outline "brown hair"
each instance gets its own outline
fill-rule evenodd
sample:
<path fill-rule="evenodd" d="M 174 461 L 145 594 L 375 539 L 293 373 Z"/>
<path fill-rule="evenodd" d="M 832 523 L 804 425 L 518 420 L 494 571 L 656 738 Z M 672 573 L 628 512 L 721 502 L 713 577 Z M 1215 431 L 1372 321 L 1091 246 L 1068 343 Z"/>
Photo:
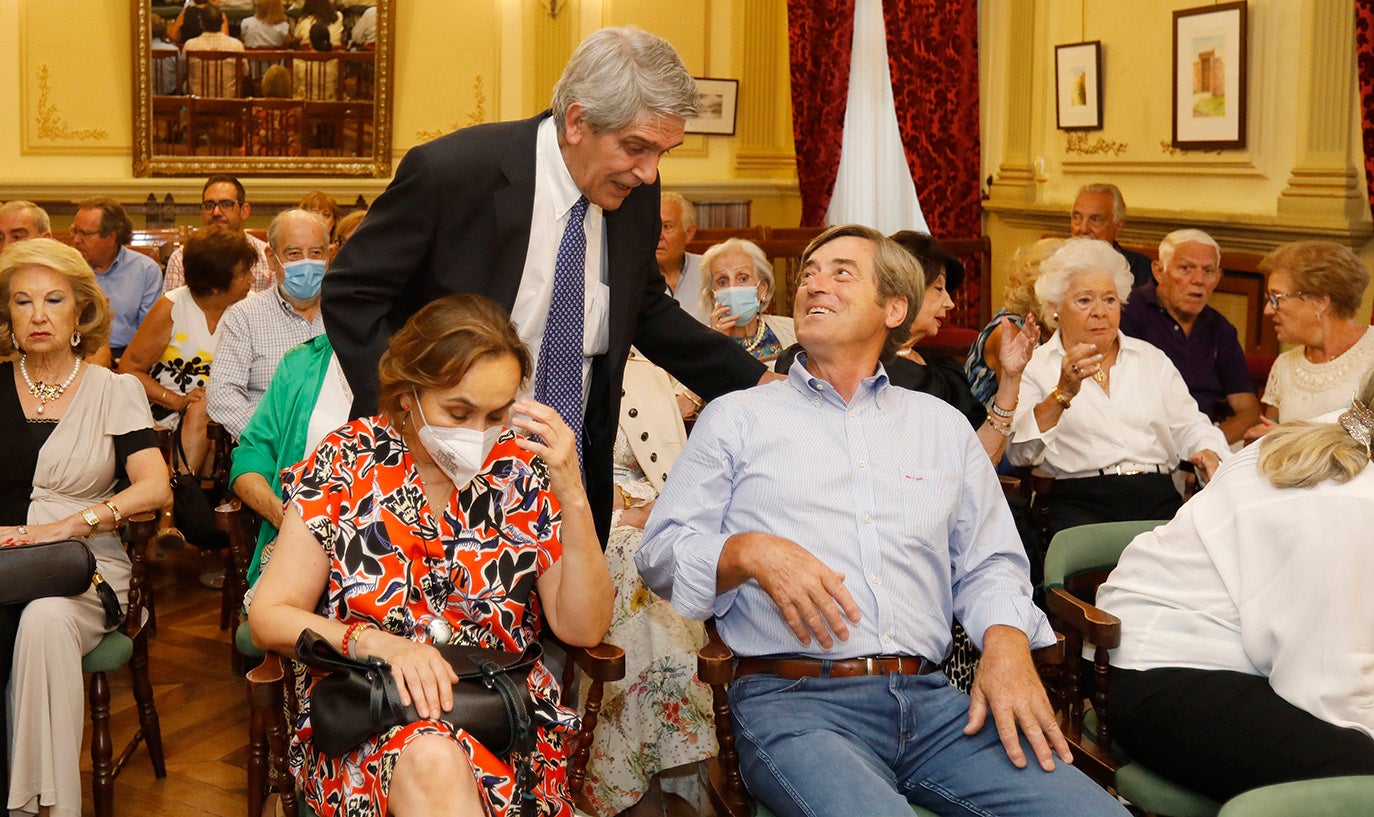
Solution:
<path fill-rule="evenodd" d="M 331 232 L 338 224 L 341 214 L 337 201 L 328 193 L 318 190 L 313 190 L 304 195 L 298 206 L 299 209 L 320 212 L 329 212 L 332 216 L 332 223 Z"/>
<path fill-rule="evenodd" d="M 801 266 L 804 270 L 812 255 L 822 246 L 842 237 L 854 237 L 868 240 L 874 244 L 874 269 L 879 305 L 884 305 L 894 297 L 906 298 L 907 314 L 898 326 L 889 329 L 881 355 L 882 361 L 890 360 L 909 338 L 911 325 L 920 310 L 925 290 L 925 273 L 919 261 L 899 244 L 876 230 L 862 225 L 850 224 L 830 227 L 812 240 L 802 255 Z"/>
<path fill-rule="evenodd" d="M 108 342 L 113 315 L 106 297 L 97 283 L 95 275 L 80 253 L 70 246 L 50 238 L 36 238 L 9 245 L 0 255 L 0 354 L 10 355 L 18 352 L 12 340 L 12 320 L 10 310 L 10 284 L 15 274 L 26 267 L 40 267 L 51 271 L 66 279 L 73 293 L 77 318 L 76 330 L 82 338 L 73 351 L 79 358 L 89 357 Z"/>
<path fill-rule="evenodd" d="M 133 226 L 131 221 L 120 204 L 113 198 L 102 196 L 83 199 L 77 203 L 78 210 L 87 209 L 97 209 L 101 211 L 100 234 L 104 236 L 114 232 L 118 246 L 127 246 L 132 240 Z"/>
<path fill-rule="evenodd" d="M 362 221 L 367 214 L 367 210 L 356 210 L 345 215 L 336 222 L 333 237 L 341 246 Z"/>
<path fill-rule="evenodd" d="M 1260 271 L 1267 274 L 1281 270 L 1289 274 L 1296 291 L 1311 296 L 1326 296 L 1330 298 L 1332 311 L 1339 317 L 1349 319 L 1357 312 L 1369 282 L 1369 273 L 1359 258 L 1351 249 L 1331 241 L 1307 240 L 1282 244 L 1266 255 L 1259 265 Z"/>
<path fill-rule="evenodd" d="M 398 420 L 402 413 L 401 398 L 409 393 L 455 387 L 478 360 L 509 355 L 516 358 L 523 382 L 533 370 L 531 357 L 503 308 L 491 299 L 476 294 L 456 294 L 435 300 L 413 315 L 392 338 L 379 363 L 379 409 L 391 419 Z"/>
<path fill-rule="evenodd" d="M 275 25 L 286 21 L 286 17 L 283 0 L 256 0 L 254 16 L 265 23 L 271 25 Z"/>
<path fill-rule="evenodd" d="M 187 242 L 183 251 L 184 271 L 186 284 L 192 294 L 203 297 L 228 290 L 239 273 L 252 268 L 258 259 L 258 255 L 243 233 L 217 225 L 213 225 L 197 232 Z"/>

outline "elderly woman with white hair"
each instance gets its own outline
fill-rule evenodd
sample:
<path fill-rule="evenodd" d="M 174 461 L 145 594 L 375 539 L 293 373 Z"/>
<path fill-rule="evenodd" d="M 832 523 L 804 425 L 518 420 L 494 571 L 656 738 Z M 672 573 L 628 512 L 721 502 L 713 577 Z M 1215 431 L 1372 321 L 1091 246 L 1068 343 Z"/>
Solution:
<path fill-rule="evenodd" d="M 1093 239 L 1070 239 L 1043 264 L 1035 289 L 1056 328 L 1055 334 L 1035 351 L 1023 374 L 1008 456 L 1015 465 L 1036 465 L 1057 477 L 1050 520 L 1052 531 L 1094 522 L 1171 518 L 1182 503 L 1171 476 L 1182 460 L 1193 462 L 1202 478 L 1208 479 L 1228 449 L 1225 437 L 1197 407 L 1177 369 L 1160 349 L 1119 332 L 1121 310 L 1133 282 L 1128 265 L 1107 243 Z"/>
<path fill-rule="evenodd" d="M 774 292 L 774 274 L 772 265 L 759 246 L 748 240 L 731 238 L 708 249 L 701 259 L 702 307 L 708 314 L 710 327 L 729 336 L 759 361 L 772 362 L 785 349 L 797 341 L 792 318 L 762 314 L 771 303 Z"/>

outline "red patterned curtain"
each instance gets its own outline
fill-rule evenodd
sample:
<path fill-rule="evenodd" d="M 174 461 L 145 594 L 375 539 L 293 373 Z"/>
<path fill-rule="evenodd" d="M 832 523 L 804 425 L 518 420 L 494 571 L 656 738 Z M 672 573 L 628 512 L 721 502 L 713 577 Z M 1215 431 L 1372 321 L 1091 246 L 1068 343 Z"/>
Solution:
<path fill-rule="evenodd" d="M 888 53 L 898 124 L 921 208 L 934 236 L 965 237 L 981 235 L 980 200 L 980 141 L 977 36 L 977 0 L 884 0 L 883 7 Z M 1374 0 L 1360 0 L 1362 8 Z"/>
<path fill-rule="evenodd" d="M 788 0 L 788 13 L 791 89 L 796 163 L 803 208 L 801 226 L 822 226 L 835 184 L 840 158 L 850 70 L 854 0 Z"/>
<path fill-rule="evenodd" d="M 1360 92 L 1367 192 L 1372 207 L 1374 207 L 1374 0 L 1356 0 L 1356 33 L 1359 88 Z"/>

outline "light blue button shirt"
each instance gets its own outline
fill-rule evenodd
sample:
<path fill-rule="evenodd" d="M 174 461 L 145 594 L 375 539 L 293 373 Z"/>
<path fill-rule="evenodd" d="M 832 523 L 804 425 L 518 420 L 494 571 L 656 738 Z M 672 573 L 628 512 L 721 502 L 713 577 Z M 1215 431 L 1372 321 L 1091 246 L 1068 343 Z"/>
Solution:
<path fill-rule="evenodd" d="M 109 345 L 116 349 L 127 347 L 140 324 L 162 293 L 163 272 L 155 260 L 123 245 L 118 251 L 114 261 L 106 271 L 96 275 L 96 281 L 109 300 L 113 315 Z"/>
<path fill-rule="evenodd" d="M 646 583 L 689 619 L 716 617 L 721 638 L 740 656 L 794 653 L 836 659 L 879 654 L 918 655 L 938 662 L 949 653 L 951 617 L 956 615 L 978 647 L 988 627 L 1002 623 L 1024 631 L 1035 649 L 1055 642 L 1046 618 L 1032 603 L 1028 562 L 991 462 L 963 416 L 939 399 L 890 385 L 884 368 L 862 382 L 848 405 L 827 382 L 810 375 L 800 354 L 785 380 L 719 397 L 703 411 L 653 510 L 635 561 Z M 770 598 L 753 579 L 717 596 L 716 567 L 727 537 L 743 532 L 767 532 L 796 542 L 841 574 L 862 615 L 847 639 L 826 650 L 816 642 L 801 646 Z"/>

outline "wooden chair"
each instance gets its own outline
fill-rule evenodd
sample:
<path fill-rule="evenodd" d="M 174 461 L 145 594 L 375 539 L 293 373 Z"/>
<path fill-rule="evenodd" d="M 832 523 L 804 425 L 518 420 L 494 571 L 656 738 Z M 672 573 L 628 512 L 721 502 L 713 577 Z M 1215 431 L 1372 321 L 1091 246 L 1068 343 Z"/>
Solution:
<path fill-rule="evenodd" d="M 246 156 L 304 156 L 305 132 L 304 102 L 300 100 L 276 99 L 254 99 L 247 109 L 248 139 L 245 149 Z"/>
<path fill-rule="evenodd" d="M 245 73 L 245 60 L 243 52 L 202 50 L 189 49 L 184 52 L 187 81 L 187 94 L 204 98 L 231 99 L 239 98 L 242 79 Z"/>
<path fill-rule="evenodd" d="M 1166 523 L 1161 521 L 1119 522 L 1080 526 L 1059 532 L 1051 542 L 1045 564 L 1046 601 L 1055 630 L 1064 635 L 1068 670 L 1061 674 L 1058 695 L 1062 707 L 1065 737 L 1074 749 L 1075 765 L 1104 787 L 1114 788 L 1119 795 L 1146 812 L 1173 817 L 1213 817 L 1221 806 L 1201 795 L 1170 782 L 1111 746 L 1108 651 L 1120 645 L 1121 620 L 1093 606 L 1097 589 L 1116 564 L 1124 548 L 1139 534 Z M 1094 648 L 1090 686 L 1086 696 L 1073 662 L 1086 644 Z M 1085 706 L 1085 698 L 1091 698 L 1091 707 Z"/>
<path fill-rule="evenodd" d="M 305 106 L 306 128 L 306 153 L 312 156 L 349 156 L 358 157 L 370 155 L 372 142 L 373 105 L 371 101 L 362 102 L 350 101 L 307 101 Z"/>
<path fill-rule="evenodd" d="M 82 672 L 91 676 L 88 694 L 92 724 L 91 760 L 94 810 L 97 817 L 113 817 L 114 781 L 141 742 L 146 744 L 155 775 L 159 780 L 167 775 L 159 720 L 155 705 L 148 664 L 148 644 L 152 589 L 146 580 L 145 551 L 157 529 L 156 516 L 150 512 L 131 516 L 124 529 L 126 547 L 132 566 L 126 621 L 122 627 L 106 634 L 97 646 L 82 658 Z M 137 706 L 140 727 L 115 760 L 110 730 L 110 690 L 107 673 L 127 664 L 132 676 L 132 690 Z"/>
<path fill-rule="evenodd" d="M 739 760 L 727 690 L 735 675 L 735 655 L 719 636 L 713 622 L 707 622 L 708 641 L 698 652 L 698 678 L 711 688 L 714 722 L 720 752 L 711 762 L 708 770 L 709 798 L 719 817 L 772 817 L 772 812 L 765 806 L 752 800 L 748 795 L 739 770 Z M 1056 644 L 1035 652 L 1037 664 L 1043 667 L 1063 664 L 1064 642 L 1061 637 Z M 912 812 L 919 817 L 937 817 L 934 813 L 913 804 Z"/>
<path fill-rule="evenodd" d="M 307 813 L 303 803 L 299 803 L 287 757 L 291 725 L 298 711 L 293 678 L 288 676 L 287 665 L 289 660 L 274 652 L 265 652 L 253 645 L 248 623 L 244 620 L 235 627 L 235 651 L 246 657 L 262 656 L 261 662 L 246 673 L 250 711 L 247 808 L 249 817 L 260 817 L 270 794 L 277 793 L 285 814 Z M 567 779 L 570 793 L 581 790 L 606 683 L 621 680 L 625 674 L 624 650 L 604 642 L 593 649 L 568 649 L 569 664 L 563 680 L 564 700 L 571 700 L 577 686 L 571 679 L 574 665 L 588 675 L 591 685 L 584 707 L 582 729 L 567 744 L 569 763 Z M 220 525 L 239 546 L 230 549 L 244 553 L 245 576 L 248 556 L 253 550 L 244 518 L 253 513 L 233 498 L 216 509 Z"/>
<path fill-rule="evenodd" d="M 239 673 L 245 670 L 245 659 L 261 659 L 265 653 L 252 644 L 243 610 L 243 602 L 248 588 L 247 577 L 256 544 L 261 518 L 237 498 L 229 494 L 215 510 L 217 527 L 225 533 L 229 541 L 228 556 L 222 602 L 229 605 L 227 627 L 232 636 L 230 655 L 232 672 Z"/>
<path fill-rule="evenodd" d="M 241 100 L 192 97 L 188 103 L 187 134 L 188 151 L 190 155 L 217 155 L 240 156 L 245 153 L 245 137 L 249 124 L 246 120 L 249 102 Z"/>

